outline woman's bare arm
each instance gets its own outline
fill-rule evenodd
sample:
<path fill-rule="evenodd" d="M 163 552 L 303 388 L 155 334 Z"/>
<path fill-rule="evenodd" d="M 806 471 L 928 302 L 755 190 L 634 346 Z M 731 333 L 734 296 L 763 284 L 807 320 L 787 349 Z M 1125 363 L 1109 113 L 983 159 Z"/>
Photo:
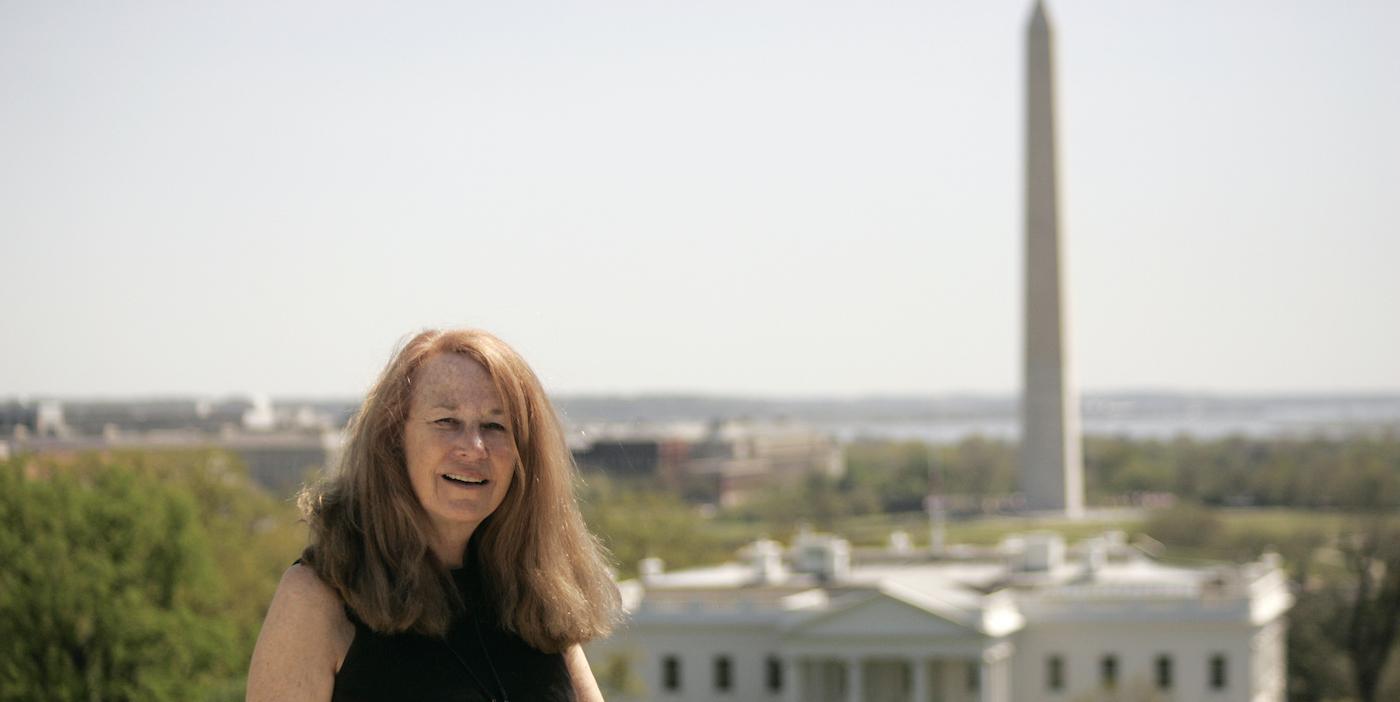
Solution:
<path fill-rule="evenodd" d="M 335 674 L 354 636 L 354 628 L 345 615 L 340 598 L 307 566 L 295 565 L 287 570 L 279 584 L 267 614 L 252 656 L 247 682 L 246 702 L 327 702 L 331 699 Z"/>
<path fill-rule="evenodd" d="M 580 702 L 605 702 L 603 697 L 581 646 L 576 643 L 564 653 L 566 666 L 569 672 L 576 698 Z"/>

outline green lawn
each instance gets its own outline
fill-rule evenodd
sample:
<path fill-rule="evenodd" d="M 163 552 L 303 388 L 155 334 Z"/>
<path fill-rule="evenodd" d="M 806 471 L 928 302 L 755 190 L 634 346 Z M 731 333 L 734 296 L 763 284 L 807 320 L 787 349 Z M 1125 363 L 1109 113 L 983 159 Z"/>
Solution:
<path fill-rule="evenodd" d="M 1337 511 L 1319 511 L 1284 508 L 1232 508 L 1217 510 L 1217 514 L 1223 519 L 1227 531 L 1265 533 L 1288 535 L 1302 530 L 1317 531 L 1334 534 L 1355 524 L 1364 517 L 1356 514 Z"/>

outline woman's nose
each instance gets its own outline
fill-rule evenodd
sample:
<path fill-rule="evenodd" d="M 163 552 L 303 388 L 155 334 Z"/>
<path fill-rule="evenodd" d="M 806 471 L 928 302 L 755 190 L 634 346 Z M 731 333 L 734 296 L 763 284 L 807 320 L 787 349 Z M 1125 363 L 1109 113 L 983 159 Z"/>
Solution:
<path fill-rule="evenodd" d="M 484 439 L 481 432 L 475 429 L 468 429 L 459 436 L 456 449 L 459 455 L 470 458 L 484 455 L 486 451 Z"/>

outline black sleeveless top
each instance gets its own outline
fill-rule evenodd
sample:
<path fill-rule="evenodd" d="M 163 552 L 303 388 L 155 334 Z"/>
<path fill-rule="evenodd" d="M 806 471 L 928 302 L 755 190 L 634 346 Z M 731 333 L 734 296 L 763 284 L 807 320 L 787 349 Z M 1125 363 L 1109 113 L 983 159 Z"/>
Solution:
<path fill-rule="evenodd" d="M 467 605 L 466 615 L 453 624 L 445 640 L 412 633 L 382 634 L 370 629 L 347 606 L 347 614 L 355 628 L 355 637 L 335 678 L 332 702 L 371 702 L 407 700 L 430 702 L 484 702 L 501 699 L 502 687 L 510 702 L 572 702 L 576 700 L 562 654 L 544 654 L 500 626 L 499 617 L 469 557 L 467 566 L 452 573 Z"/>

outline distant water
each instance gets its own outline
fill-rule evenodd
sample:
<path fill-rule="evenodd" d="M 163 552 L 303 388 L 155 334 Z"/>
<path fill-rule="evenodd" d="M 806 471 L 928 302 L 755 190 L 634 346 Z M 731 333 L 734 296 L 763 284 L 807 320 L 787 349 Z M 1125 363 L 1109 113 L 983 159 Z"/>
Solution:
<path fill-rule="evenodd" d="M 824 430 L 843 440 L 874 438 L 951 443 L 974 435 L 1013 441 L 1019 434 L 1019 399 L 1006 396 L 925 396 L 795 399 L 709 396 L 580 396 L 557 398 L 571 424 L 601 423 L 622 426 L 664 425 L 670 423 L 704 424 L 719 419 L 794 422 Z M 1082 426 L 1088 435 L 1167 440 L 1181 435 L 1207 440 L 1235 435 L 1254 438 L 1373 435 L 1388 434 L 1400 436 L 1400 395 L 1358 395 L 1234 396 L 1155 393 L 1088 394 L 1082 401 Z"/>
<path fill-rule="evenodd" d="M 1089 399 L 1083 403 L 1082 427 L 1086 435 L 1162 440 L 1185 436 L 1205 440 L 1236 436 L 1255 438 L 1304 437 L 1342 437 L 1362 435 L 1400 435 L 1400 398 L 1383 397 L 1379 398 L 1277 398 L 1248 400 L 1190 399 L 1163 401 Z M 1019 437 L 1019 419 L 1009 412 L 973 417 L 933 417 L 898 419 L 848 419 L 836 421 L 814 421 L 810 423 L 845 441 L 861 438 L 920 440 L 933 443 L 951 443 L 975 436 L 1012 441 Z"/>

